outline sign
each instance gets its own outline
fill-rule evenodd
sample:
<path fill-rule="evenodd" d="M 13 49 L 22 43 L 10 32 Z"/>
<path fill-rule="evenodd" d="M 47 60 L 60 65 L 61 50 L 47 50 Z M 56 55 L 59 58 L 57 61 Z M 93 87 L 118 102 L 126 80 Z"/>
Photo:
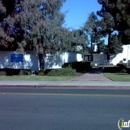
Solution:
<path fill-rule="evenodd" d="M 23 54 L 11 54 L 11 62 L 23 62 Z"/>
<path fill-rule="evenodd" d="M 118 125 L 119 130 L 122 130 L 126 128 L 130 128 L 130 120 L 125 122 L 123 118 L 121 118 L 120 120 L 119 118 Z"/>

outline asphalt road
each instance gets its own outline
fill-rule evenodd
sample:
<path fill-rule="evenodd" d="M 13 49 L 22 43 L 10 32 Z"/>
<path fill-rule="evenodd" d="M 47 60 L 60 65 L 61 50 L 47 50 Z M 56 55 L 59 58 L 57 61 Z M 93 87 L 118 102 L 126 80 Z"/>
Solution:
<path fill-rule="evenodd" d="M 49 88 L 33 88 L 35 89 L 29 88 L 0 88 L 0 130 L 118 130 L 117 124 L 119 119 L 124 117 L 125 121 L 130 120 L 130 90 L 110 90 L 78 89 L 72 89 L 55 88 L 57 89 Z"/>

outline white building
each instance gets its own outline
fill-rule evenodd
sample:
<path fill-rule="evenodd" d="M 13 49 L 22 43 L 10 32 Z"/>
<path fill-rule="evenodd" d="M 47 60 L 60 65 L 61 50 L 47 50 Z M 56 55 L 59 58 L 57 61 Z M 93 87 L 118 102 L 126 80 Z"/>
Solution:
<path fill-rule="evenodd" d="M 39 65 L 39 59 L 37 54 L 32 52 L 24 53 L 26 54 L 21 54 L 17 52 L 9 51 L 0 51 L 0 58 L 1 56 L 0 64 L 0 68 L 2 69 L 6 68 L 19 69 L 28 69 L 32 71 L 38 72 L 40 68 Z M 61 68 L 63 67 L 61 66 L 65 63 L 77 61 L 83 61 L 83 58 L 81 54 L 72 53 L 68 53 L 64 52 L 66 53 L 62 53 L 60 54 L 58 53 L 54 55 L 47 54 L 44 59 L 44 69 Z"/>
<path fill-rule="evenodd" d="M 120 53 L 116 55 L 111 55 L 110 60 L 110 64 L 116 65 L 120 62 L 122 61 L 123 63 L 127 63 L 130 59 L 130 45 L 123 45 L 123 47 L 122 45 L 123 49 L 122 53 Z"/>
<path fill-rule="evenodd" d="M 6 68 L 19 69 L 27 69 L 32 70 L 37 72 L 39 70 L 38 57 L 35 53 L 31 53 L 31 52 L 23 54 L 17 53 L 19 52 L 7 51 L 0 51 L 0 58 L 1 56 L 0 60 L 1 58 L 0 63 L 0 68 L 2 69 Z"/>
<path fill-rule="evenodd" d="M 83 59 L 82 54 L 73 53 L 69 53 L 65 52 L 65 53 L 58 54 L 60 53 L 58 53 L 54 55 L 47 54 L 45 58 L 44 57 L 45 69 L 59 68 L 62 68 L 62 65 L 65 63 L 73 62 L 78 61 L 83 61 Z"/>

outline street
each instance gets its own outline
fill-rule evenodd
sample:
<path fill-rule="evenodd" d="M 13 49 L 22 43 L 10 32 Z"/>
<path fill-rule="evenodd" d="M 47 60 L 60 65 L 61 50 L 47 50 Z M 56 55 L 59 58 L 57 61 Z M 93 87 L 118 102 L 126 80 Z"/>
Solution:
<path fill-rule="evenodd" d="M 130 120 L 130 90 L 111 90 L 103 89 L 105 90 L 99 89 L 85 89 L 65 88 L 67 89 L 61 88 L 0 88 L 0 130 L 118 130 L 117 124 L 119 119 L 123 117 L 126 121 Z"/>

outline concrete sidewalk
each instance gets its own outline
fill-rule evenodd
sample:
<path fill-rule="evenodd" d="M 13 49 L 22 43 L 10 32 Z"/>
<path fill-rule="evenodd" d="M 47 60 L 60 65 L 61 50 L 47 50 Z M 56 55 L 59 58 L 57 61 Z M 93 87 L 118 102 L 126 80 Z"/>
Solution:
<path fill-rule="evenodd" d="M 81 88 L 98 89 L 119 89 L 117 88 L 124 89 L 130 89 L 130 82 L 116 82 L 112 81 L 104 76 L 103 71 L 102 73 L 102 69 L 97 69 L 99 70 L 93 70 L 82 75 L 78 77 L 72 79 L 68 81 L 0 81 L 0 87 L 35 87 L 33 88 L 38 87 L 56 87 L 54 88 L 58 87 L 71 88 L 71 87 L 76 88 Z"/>
<path fill-rule="evenodd" d="M 88 82 L 80 81 L 61 81 L 63 82 L 59 81 L 61 82 L 55 81 L 0 81 L 0 87 L 18 87 L 16 88 L 21 87 L 34 87 L 32 88 L 41 87 L 56 87 L 54 88 L 59 87 L 57 88 L 61 87 L 64 88 L 62 87 L 69 88 L 82 88 L 97 89 L 114 89 L 118 88 L 123 89 L 130 89 L 130 82 L 108 82 L 104 81 L 106 82 L 102 81 L 86 81 Z"/>

